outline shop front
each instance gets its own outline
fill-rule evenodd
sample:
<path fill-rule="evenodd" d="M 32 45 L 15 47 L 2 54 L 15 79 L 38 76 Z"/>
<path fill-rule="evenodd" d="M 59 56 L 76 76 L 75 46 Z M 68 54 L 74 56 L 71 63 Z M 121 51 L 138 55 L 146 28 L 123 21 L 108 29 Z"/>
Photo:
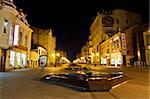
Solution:
<path fill-rule="evenodd" d="M 122 59 L 123 61 L 122 54 L 121 52 L 114 52 L 116 53 L 111 53 L 111 61 L 110 62 L 112 66 L 121 66 L 122 64 Z"/>
<path fill-rule="evenodd" d="M 18 51 L 10 50 L 10 59 L 9 63 L 11 67 L 12 65 L 12 68 L 22 68 L 27 66 L 27 53 L 20 52 Z"/>
<path fill-rule="evenodd" d="M 104 57 L 101 57 L 101 65 L 106 65 L 106 60 L 108 60 Z"/>

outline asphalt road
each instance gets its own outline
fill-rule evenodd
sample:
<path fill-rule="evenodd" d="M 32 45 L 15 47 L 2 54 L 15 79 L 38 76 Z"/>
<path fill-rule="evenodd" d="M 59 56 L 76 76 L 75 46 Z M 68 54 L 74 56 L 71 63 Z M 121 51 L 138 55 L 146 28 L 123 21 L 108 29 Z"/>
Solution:
<path fill-rule="evenodd" d="M 130 80 L 126 83 L 116 87 L 117 88 L 113 88 L 110 92 L 82 92 L 76 91 L 72 89 L 64 87 L 51 84 L 40 81 L 39 78 L 43 76 L 45 74 L 49 72 L 67 72 L 58 68 L 47 68 L 45 71 L 38 68 L 33 68 L 35 69 L 27 69 L 12 71 L 13 72 L 0 73 L 0 99 L 149 99 L 149 89 L 148 91 L 149 86 L 145 80 L 148 81 L 148 78 L 142 79 L 146 83 L 137 83 L 133 80 L 139 80 L 138 78 L 134 79 L 134 77 L 132 74 L 132 79 Z M 138 74 L 139 76 L 138 72 L 136 73 L 136 69 L 134 73 L 134 74 Z M 145 72 L 140 73 L 143 75 L 142 73 L 147 73 Z"/>

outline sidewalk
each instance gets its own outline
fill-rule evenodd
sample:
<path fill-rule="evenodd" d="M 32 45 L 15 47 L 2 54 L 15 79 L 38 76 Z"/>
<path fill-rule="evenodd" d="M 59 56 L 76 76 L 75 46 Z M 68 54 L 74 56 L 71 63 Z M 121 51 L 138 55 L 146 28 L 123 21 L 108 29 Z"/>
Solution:
<path fill-rule="evenodd" d="M 115 71 L 121 71 L 125 73 L 129 78 L 129 80 L 125 83 L 123 83 L 113 88 L 110 92 L 116 99 L 150 99 L 150 68 L 140 67 L 119 67 L 111 66 L 107 66 L 95 65 L 97 66 L 92 65 L 88 65 L 89 68 L 90 66 L 90 69 L 98 71 L 104 71 L 108 72 Z"/>

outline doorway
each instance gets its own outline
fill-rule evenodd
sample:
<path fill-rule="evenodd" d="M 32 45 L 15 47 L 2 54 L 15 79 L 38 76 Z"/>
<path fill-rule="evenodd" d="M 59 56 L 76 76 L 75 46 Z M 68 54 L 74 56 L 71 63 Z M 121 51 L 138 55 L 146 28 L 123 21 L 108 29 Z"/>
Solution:
<path fill-rule="evenodd" d="M 5 68 L 6 56 L 6 51 L 8 50 L 2 49 L 0 59 L 0 72 L 5 72 Z"/>

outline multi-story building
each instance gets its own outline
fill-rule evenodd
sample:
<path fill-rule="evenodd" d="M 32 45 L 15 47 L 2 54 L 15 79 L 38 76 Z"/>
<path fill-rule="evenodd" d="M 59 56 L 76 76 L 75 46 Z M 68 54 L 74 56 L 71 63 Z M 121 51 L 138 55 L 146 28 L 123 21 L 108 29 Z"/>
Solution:
<path fill-rule="evenodd" d="M 87 61 L 88 55 L 88 45 L 87 47 L 86 45 L 82 47 L 81 51 L 81 55 L 80 59 L 81 61 L 79 62 L 84 63 L 88 62 Z"/>
<path fill-rule="evenodd" d="M 55 54 L 56 60 L 56 64 L 61 63 L 68 63 L 69 61 L 67 58 L 67 53 L 66 52 L 61 50 L 57 50 Z M 67 60 L 67 61 L 66 62 L 66 60 Z"/>
<path fill-rule="evenodd" d="M 55 64 L 55 56 L 56 42 L 56 37 L 53 37 L 52 32 L 52 30 L 50 29 L 46 29 L 46 30 L 33 27 L 34 33 L 33 31 L 32 42 L 33 40 L 32 45 L 35 46 L 39 46 L 39 45 L 44 47 L 45 49 L 46 47 L 48 59 L 48 64 L 49 66 Z"/>
<path fill-rule="evenodd" d="M 143 33 L 144 37 L 143 35 L 144 39 L 144 43 L 145 53 L 146 62 L 146 65 L 150 66 L 150 28 L 149 24 L 144 24 L 143 26 L 143 30 L 144 32 Z"/>
<path fill-rule="evenodd" d="M 32 46 L 32 49 L 30 55 L 30 62 L 29 63 L 31 67 L 38 67 L 39 66 L 39 62 L 40 56 L 46 55 L 47 57 L 47 49 L 42 46 Z"/>
<path fill-rule="evenodd" d="M 88 47 L 87 46 L 83 46 L 81 50 L 81 57 L 87 58 L 88 54 Z"/>
<path fill-rule="evenodd" d="M 125 33 L 120 33 L 120 32 L 116 34 L 111 37 L 107 40 L 105 41 L 101 44 L 100 45 L 100 50 L 101 48 L 100 53 L 101 57 L 100 55 L 101 63 L 103 65 L 115 65 L 115 66 L 119 65 L 123 65 L 124 63 L 124 57 L 125 59 L 124 55 L 127 55 L 126 46 L 127 46 L 126 44 L 126 40 Z"/>
<path fill-rule="evenodd" d="M 26 15 L 20 10 L 19 11 L 17 10 L 15 5 L 13 4 L 13 0 L 1 0 L 0 3 L 0 39 L 0 71 L 3 71 L 8 70 L 11 68 L 23 67 L 28 65 L 27 62 L 28 61 L 30 57 L 31 41 L 32 29 L 30 28 L 28 23 L 26 19 Z"/>
<path fill-rule="evenodd" d="M 89 41 L 90 47 L 90 53 L 89 53 L 91 57 L 91 63 L 97 63 L 97 59 L 96 61 L 95 57 L 96 59 L 95 55 L 97 54 L 98 56 L 99 50 L 98 52 L 99 49 L 98 48 L 99 44 L 109 38 L 108 34 L 106 34 L 103 30 L 103 23 L 102 18 L 103 20 L 103 14 L 100 14 L 98 13 L 90 29 L 91 33 L 90 38 L 89 36 L 90 42 Z"/>
<path fill-rule="evenodd" d="M 144 37 L 139 34 L 143 33 L 141 31 L 141 25 L 136 24 L 136 25 L 130 27 L 125 30 L 125 32 L 119 32 L 111 37 L 107 40 L 100 44 L 100 50 L 101 60 L 101 64 L 110 65 L 124 65 L 129 66 L 133 65 L 144 66 L 145 64 L 145 54 L 144 47 L 142 43 L 143 43 L 143 39 L 141 38 Z M 148 45 L 148 41 L 145 40 L 147 43 Z M 147 52 L 149 50 L 146 50 L 146 54 Z M 146 45 L 145 48 L 147 48 Z"/>
<path fill-rule="evenodd" d="M 131 12 L 120 9 L 114 9 L 116 10 L 108 11 L 102 11 L 102 13 L 98 13 L 90 29 L 91 33 L 91 35 L 89 37 L 89 50 L 91 58 L 91 63 L 97 64 L 101 63 L 101 57 L 103 57 L 100 52 L 101 52 L 102 49 L 103 51 L 103 47 L 101 47 L 101 44 L 105 41 L 112 37 L 114 35 L 118 33 L 119 32 L 126 32 L 126 28 L 127 29 L 131 27 L 141 23 L 141 18 L 138 14 Z M 131 33 L 127 35 L 133 35 L 133 33 Z M 135 32 L 141 32 L 139 31 L 141 30 L 137 31 Z M 139 46 L 138 48 L 140 48 Z"/>
<path fill-rule="evenodd" d="M 127 64 L 132 65 L 136 65 L 143 66 L 145 63 L 145 55 L 144 46 L 144 42 L 142 30 L 142 26 L 140 24 L 136 24 L 132 26 L 127 28 L 125 31 L 127 41 L 126 39 L 126 41 L 128 46 L 127 49 L 127 53 L 128 55 L 126 57 Z"/>
<path fill-rule="evenodd" d="M 119 31 L 123 31 L 130 27 L 135 25 L 136 24 L 141 24 L 141 19 L 140 15 L 137 14 L 133 12 L 128 11 L 121 9 L 114 9 L 116 10 L 112 10 L 112 16 L 114 20 L 114 22 L 112 30 L 115 34 L 116 33 Z"/>

